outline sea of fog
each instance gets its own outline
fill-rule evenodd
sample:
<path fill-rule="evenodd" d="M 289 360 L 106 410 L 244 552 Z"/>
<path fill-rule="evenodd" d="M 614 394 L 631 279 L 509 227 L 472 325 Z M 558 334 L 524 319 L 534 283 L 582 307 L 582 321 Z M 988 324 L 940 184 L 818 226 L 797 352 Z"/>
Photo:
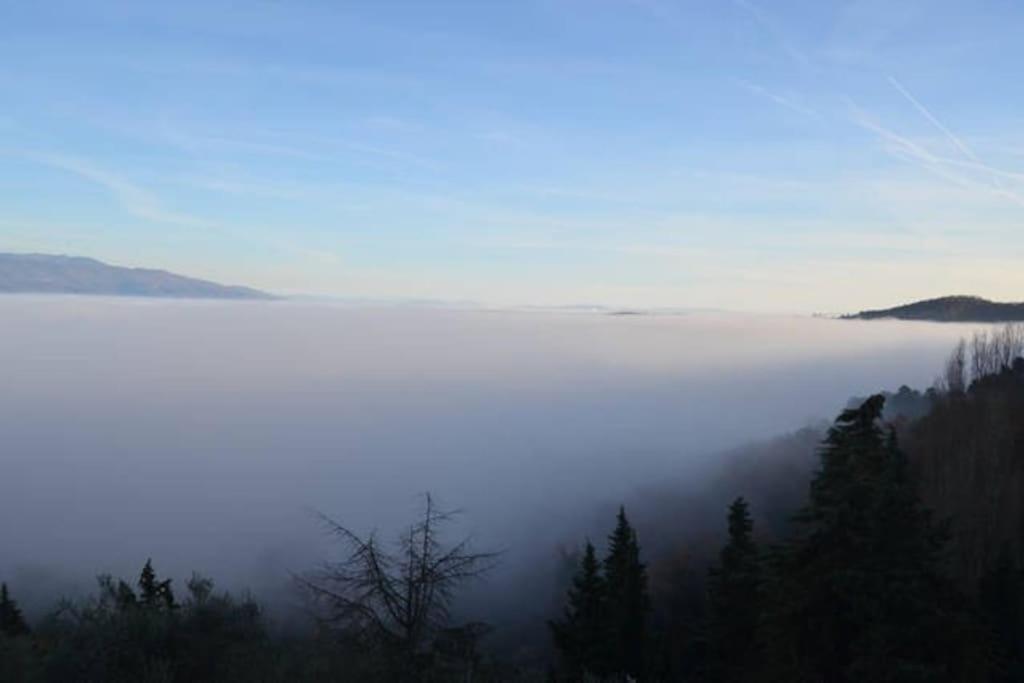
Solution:
<path fill-rule="evenodd" d="M 100 571 L 133 577 L 147 557 L 180 583 L 194 568 L 231 587 L 281 586 L 328 555 L 330 547 L 311 511 L 323 511 L 359 531 L 391 532 L 414 514 L 423 491 L 464 512 L 462 528 L 482 548 L 500 548 L 511 565 L 528 553 L 574 538 L 575 524 L 596 510 L 609 510 L 641 487 L 674 478 L 696 482 L 714 468 L 716 451 L 834 416 L 850 396 L 903 385 L 930 386 L 954 340 L 970 329 L 951 325 L 712 313 L 616 316 L 598 312 L 491 311 L 288 302 L 202 302 L 11 296 L 0 300 L 0 579 L 21 583 L 24 602 L 43 603 L 57 591 L 74 592 Z"/>

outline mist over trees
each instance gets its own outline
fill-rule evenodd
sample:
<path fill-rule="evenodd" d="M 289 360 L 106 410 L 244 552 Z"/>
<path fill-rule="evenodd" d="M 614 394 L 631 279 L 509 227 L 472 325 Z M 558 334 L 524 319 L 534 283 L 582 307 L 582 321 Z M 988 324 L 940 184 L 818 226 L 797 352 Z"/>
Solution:
<path fill-rule="evenodd" d="M 551 558 L 553 546 L 586 533 L 604 536 L 602 516 L 624 502 L 641 530 L 658 511 L 641 509 L 631 494 L 642 487 L 676 477 L 684 483 L 671 493 L 678 502 L 709 481 L 721 451 L 826 417 L 856 388 L 863 393 L 899 380 L 917 387 L 931 381 L 957 330 L 935 326 L 705 314 L 619 318 L 593 314 L 449 311 L 280 302 L 272 305 L 53 298 L 0 298 L 4 329 L 0 350 L 9 359 L 0 404 L 3 460 L 9 476 L 0 477 L 0 533 L 9 545 L 0 555 L 0 576 L 16 587 L 21 607 L 33 617 L 49 606 L 53 594 L 83 595 L 97 571 L 133 576 L 148 556 L 180 585 L 195 566 L 236 592 L 249 587 L 266 597 L 286 589 L 289 571 L 304 571 L 326 555 L 328 540 L 307 518 L 309 508 L 329 511 L 357 529 L 379 528 L 390 536 L 406 521 L 408 503 L 429 489 L 467 511 L 464 521 L 479 539 L 500 548 L 527 547 L 504 558 L 494 580 Z M 645 533 L 647 551 L 658 551 L 671 538 Z M 26 491 L 41 492 L 51 504 L 39 506 Z M 753 491 L 748 496 L 759 519 L 764 508 Z M 148 515 L 126 513 L 144 505 Z"/>
<path fill-rule="evenodd" d="M 629 522 L 624 509 L 620 507 L 614 528 L 608 540 L 608 551 L 602 563 L 598 562 L 594 546 L 588 541 L 567 595 L 567 604 L 562 619 L 550 622 L 555 644 L 561 657 L 563 673 L 571 679 L 594 678 L 614 680 L 643 677 L 650 670 L 649 631 L 651 609 L 645 566 L 640 558 L 640 546 L 636 532 Z"/>
<path fill-rule="evenodd" d="M 563 671 L 567 676 L 581 678 L 589 674 L 597 676 L 604 675 L 608 668 L 606 647 L 608 639 L 607 589 L 601 566 L 592 543 L 587 541 L 576 573 L 568 591 L 563 615 L 560 619 L 549 622 L 555 646 L 561 658 Z"/>
<path fill-rule="evenodd" d="M 372 534 L 365 538 L 326 516 L 320 516 L 328 531 L 346 547 L 346 555 L 340 562 L 328 563 L 318 571 L 297 580 L 321 608 L 320 623 L 331 629 L 335 637 L 363 653 L 373 653 L 382 670 L 374 673 L 377 678 L 414 681 L 439 667 L 466 667 L 466 677 L 472 677 L 477 641 L 488 631 L 483 624 L 454 624 L 451 610 L 458 591 L 465 583 L 482 577 L 497 559 L 496 553 L 472 552 L 468 538 L 446 545 L 442 535 L 456 513 L 439 509 L 430 494 L 425 494 L 422 517 L 412 524 L 390 551 Z M 458 654 L 469 653 L 469 660 L 439 663 L 454 645 Z"/>
<path fill-rule="evenodd" d="M 1024 390 L 1024 359 L 1024 326 L 1017 325 L 988 334 L 980 333 L 955 348 L 947 364 L 942 390 L 929 414 L 901 429 L 924 501 L 941 516 L 951 519 L 955 573 L 966 586 L 975 586 L 987 569 L 993 567 L 1005 547 L 1018 566 L 1024 556 L 1024 469 L 1021 465 L 1024 458 Z"/>
<path fill-rule="evenodd" d="M 1000 328 L 975 332 L 969 340 L 963 339 L 954 347 L 945 365 L 944 372 L 936 381 L 936 389 L 945 394 L 957 395 L 962 393 L 975 382 L 990 376 L 998 375 L 1007 369 L 1011 369 L 1015 361 L 1024 355 L 1024 324 L 1009 324 Z"/>
<path fill-rule="evenodd" d="M 149 681 L 282 680 L 288 668 L 278 659 L 261 618 L 260 608 L 249 598 L 239 600 L 228 594 L 214 595 L 212 581 L 195 575 L 187 584 L 185 601 L 177 604 L 170 592 L 170 580 L 159 580 L 151 562 L 147 561 L 134 588 L 126 581 L 101 575 L 95 596 L 79 601 L 62 600 L 56 609 L 38 623 L 30 635 L 5 633 L 0 638 L 0 676 L 7 681 Z"/>
<path fill-rule="evenodd" d="M 972 637 L 972 622 L 965 603 L 942 574 L 939 563 L 944 537 L 921 506 L 894 431 L 884 432 L 879 424 L 884 398 L 875 395 L 858 408 L 844 411 L 830 430 L 821 452 L 821 467 L 811 483 L 808 503 L 794 518 L 798 528 L 793 538 L 771 549 L 766 565 L 771 569 L 765 590 L 766 604 L 760 633 L 768 680 L 797 681 L 979 680 L 984 661 L 978 637 Z"/>
<path fill-rule="evenodd" d="M 767 537 L 775 542 L 756 543 L 748 503 L 738 498 L 729 510 L 727 542 L 703 583 L 693 571 L 676 571 L 675 591 L 655 592 L 655 623 L 691 622 L 672 641 L 668 669 L 649 668 L 643 680 L 873 681 L 1022 680 L 1021 645 L 1024 632 L 1021 558 L 1020 471 L 1023 454 L 1019 451 L 1024 378 L 1020 327 L 1009 327 L 973 336 L 954 348 L 949 366 L 965 368 L 958 383 L 939 382 L 925 393 L 906 388 L 857 401 L 839 416 L 821 443 L 818 469 L 806 484 L 807 502 Z M 961 505 L 960 515 L 935 514 L 944 506 Z M 671 559 L 664 555 L 654 560 L 655 571 Z M 707 542 L 691 536 L 691 546 Z M 737 484 L 744 479 L 734 476 L 725 479 Z M 886 412 L 887 401 L 899 404 Z"/>
<path fill-rule="evenodd" d="M 472 583 L 491 591 L 486 570 L 501 558 L 449 535 L 452 516 L 426 497 L 423 510 L 393 545 L 323 517 L 342 557 L 296 578 L 311 617 L 301 626 L 282 627 L 269 618 L 255 596 L 215 592 L 212 581 L 196 574 L 182 586 L 159 574 L 155 561 L 147 559 L 133 582 L 102 575 L 92 596 L 68 600 L 54 594 L 54 607 L 43 618 L 25 619 L 16 584 L 0 583 L 0 681 L 541 681 L 835 681 L 989 681 L 993 683 L 1024 681 L 1024 425 L 1024 335 L 1018 327 L 977 334 L 954 348 L 935 386 L 921 393 L 908 387 L 852 402 L 823 433 L 815 427 L 731 454 L 718 477 L 704 483 L 702 494 L 649 491 L 605 522 L 611 531 L 603 544 L 583 540 L 563 575 L 548 567 L 559 598 L 520 649 L 493 649 L 492 625 L 464 617 L 458 602 Z M 548 604 L 543 591 L 518 594 L 522 603 Z"/>
<path fill-rule="evenodd" d="M 730 505 L 728 517 L 728 541 L 721 551 L 718 562 L 709 571 L 707 625 L 707 681 L 753 681 L 760 671 L 760 652 L 757 635 L 763 607 L 763 572 L 760 550 L 753 537 L 753 521 L 746 501 L 741 496 Z"/>

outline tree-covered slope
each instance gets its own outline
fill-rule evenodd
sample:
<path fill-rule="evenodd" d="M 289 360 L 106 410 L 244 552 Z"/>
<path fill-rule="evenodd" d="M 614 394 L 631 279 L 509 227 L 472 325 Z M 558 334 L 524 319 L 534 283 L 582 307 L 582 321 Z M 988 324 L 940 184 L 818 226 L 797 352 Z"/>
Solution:
<path fill-rule="evenodd" d="M 843 317 L 849 319 L 883 319 L 888 318 L 910 320 L 922 320 L 942 322 L 1005 322 L 1024 321 L 1024 303 L 1007 303 L 995 302 L 973 296 L 949 296 L 921 301 L 893 308 L 863 311 Z"/>

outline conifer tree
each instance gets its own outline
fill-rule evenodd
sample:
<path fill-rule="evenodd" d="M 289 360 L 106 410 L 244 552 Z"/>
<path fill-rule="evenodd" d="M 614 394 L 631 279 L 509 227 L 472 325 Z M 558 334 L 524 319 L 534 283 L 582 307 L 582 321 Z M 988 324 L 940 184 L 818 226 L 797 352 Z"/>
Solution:
<path fill-rule="evenodd" d="M 627 519 L 624 508 L 620 507 L 616 527 L 609 538 L 608 554 L 604 562 L 605 579 L 607 588 L 608 644 L 609 665 L 611 673 L 641 679 L 646 670 L 646 651 L 650 606 L 645 565 L 640 561 L 640 549 L 636 533 Z"/>
<path fill-rule="evenodd" d="M 30 631 L 28 625 L 15 601 L 10 597 L 6 583 L 0 583 L 0 635 L 11 637 L 16 637 L 27 635 Z"/>
<path fill-rule="evenodd" d="M 588 675 L 601 676 L 605 673 L 607 656 L 606 587 L 593 545 L 588 541 L 569 590 L 564 615 L 561 620 L 549 622 L 555 644 L 563 659 L 569 674 L 574 679 L 581 679 Z"/>
<path fill-rule="evenodd" d="M 729 540 L 721 552 L 718 565 L 709 571 L 709 614 L 708 618 L 709 662 L 709 674 L 712 681 L 735 682 L 750 680 L 757 671 L 757 651 L 756 634 L 760 611 L 760 571 L 758 549 L 752 537 L 753 524 L 746 501 L 741 496 L 733 502 L 729 509 L 728 522 Z"/>
<path fill-rule="evenodd" d="M 977 631 L 963 600 L 940 571 L 939 562 L 944 536 L 920 504 L 905 458 L 891 432 L 886 437 L 879 423 L 885 398 L 875 395 L 857 408 L 844 411 L 829 432 L 821 452 L 821 467 L 811 485 L 809 504 L 794 518 L 800 533 L 786 545 L 775 549 L 770 557 L 771 579 L 762 635 L 769 681 L 925 681 L 985 679 Z"/>
<path fill-rule="evenodd" d="M 146 609 L 174 609 L 176 606 L 170 579 L 159 581 L 153 568 L 151 559 L 148 559 L 142 571 L 138 582 L 139 590 L 139 604 Z"/>

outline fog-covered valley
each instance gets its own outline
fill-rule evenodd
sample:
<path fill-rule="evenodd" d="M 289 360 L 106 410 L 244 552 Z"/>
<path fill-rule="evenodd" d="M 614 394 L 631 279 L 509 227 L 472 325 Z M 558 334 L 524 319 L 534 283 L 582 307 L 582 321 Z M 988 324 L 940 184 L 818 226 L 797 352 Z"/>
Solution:
<path fill-rule="evenodd" d="M 963 327 L 922 323 L 836 321 L 818 318 L 707 313 L 616 316 L 601 313 L 365 307 L 293 302 L 187 302 L 36 296 L 0 297 L 2 384 L 0 403 L 0 576 L 16 582 L 26 608 L 50 607 L 54 592 L 86 589 L 98 571 L 131 577 L 148 556 L 178 582 L 196 568 L 225 584 L 281 594 L 291 575 L 318 563 L 331 549 L 310 511 L 320 510 L 359 530 L 391 531 L 415 512 L 422 491 L 465 510 L 462 523 L 478 546 L 503 550 L 502 568 L 489 581 L 506 581 L 525 557 L 574 541 L 594 520 L 652 485 L 681 481 L 680 490 L 697 490 L 716 470 L 716 452 L 832 417 L 848 398 L 885 388 L 929 386 Z"/>

